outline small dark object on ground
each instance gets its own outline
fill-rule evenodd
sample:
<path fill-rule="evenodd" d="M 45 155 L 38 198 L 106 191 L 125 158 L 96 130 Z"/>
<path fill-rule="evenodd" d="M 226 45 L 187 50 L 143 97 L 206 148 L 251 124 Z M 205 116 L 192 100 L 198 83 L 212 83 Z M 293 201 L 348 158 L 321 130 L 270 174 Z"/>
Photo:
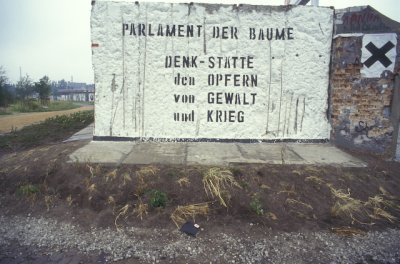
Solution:
<path fill-rule="evenodd" d="M 185 233 L 194 237 L 196 237 L 196 236 L 199 231 L 199 226 L 195 224 L 191 223 L 193 222 L 188 221 L 181 227 L 180 231 L 184 232 Z"/>

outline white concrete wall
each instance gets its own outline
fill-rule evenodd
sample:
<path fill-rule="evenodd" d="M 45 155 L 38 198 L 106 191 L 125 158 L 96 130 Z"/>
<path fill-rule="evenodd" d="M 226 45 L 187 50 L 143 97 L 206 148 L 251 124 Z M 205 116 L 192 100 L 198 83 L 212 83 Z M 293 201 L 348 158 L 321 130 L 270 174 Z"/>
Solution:
<path fill-rule="evenodd" d="M 333 9 L 308 6 L 291 7 L 212 5 L 195 4 L 147 3 L 97 1 L 93 7 L 91 20 L 93 60 L 96 90 L 95 136 L 173 138 L 254 139 L 329 139 L 330 127 L 326 116 L 327 106 L 330 53 L 333 22 Z M 183 68 L 181 63 L 177 63 L 179 67 L 166 67 L 166 59 L 170 56 L 180 58 L 187 56 L 196 58 L 196 67 Z M 218 57 L 230 58 L 231 68 L 211 67 L 210 59 Z M 232 68 L 232 57 L 244 57 L 252 62 L 248 66 Z M 272 29 L 274 36 L 272 40 L 258 40 L 260 30 Z M 231 80 L 211 86 L 208 81 L 211 76 L 226 76 Z M 175 84 L 175 78 L 179 76 L 194 79 L 194 85 Z M 226 27 L 226 38 L 213 36 L 213 27 Z M 177 27 L 175 36 L 165 36 L 167 25 Z M 285 31 L 285 39 L 275 39 L 276 29 Z M 193 25 L 193 36 L 187 37 L 186 25 Z M 233 94 L 234 99 L 240 98 L 240 102 L 227 103 L 225 99 Z M 182 96 L 194 96 L 194 102 L 182 102 Z M 253 78 L 257 83 L 250 83 L 243 85 L 243 78 Z M 188 114 L 190 120 L 181 122 L 182 114 Z M 257 39 L 250 38 L 253 28 Z M 238 83 L 232 82 L 237 74 Z M 178 112 L 180 120 L 175 120 Z M 179 37 L 179 24 L 182 32 Z"/>
<path fill-rule="evenodd" d="M 396 161 L 400 161 L 400 126 L 399 128 L 397 141 L 396 150 L 395 159 Z"/>

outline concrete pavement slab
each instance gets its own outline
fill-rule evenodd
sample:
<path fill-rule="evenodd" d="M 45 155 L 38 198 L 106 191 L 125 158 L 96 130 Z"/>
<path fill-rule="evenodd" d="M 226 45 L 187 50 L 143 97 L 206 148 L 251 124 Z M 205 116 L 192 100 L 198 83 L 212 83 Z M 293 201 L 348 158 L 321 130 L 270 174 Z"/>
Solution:
<path fill-rule="evenodd" d="M 290 159 L 285 163 L 290 164 L 317 164 L 324 165 L 335 164 L 339 164 L 345 167 L 364 167 L 367 165 L 360 160 L 352 156 L 329 144 L 301 144 L 291 143 L 286 145 L 289 149 L 299 155 L 303 160 L 302 162 L 296 161 L 291 161 Z"/>
<path fill-rule="evenodd" d="M 186 154 L 186 150 L 187 144 L 178 142 L 175 143 L 165 142 L 160 143 L 156 142 L 140 142 L 133 145 L 130 154 L 126 157 L 122 163 L 127 164 L 185 164 Z"/>
<path fill-rule="evenodd" d="M 270 143 L 258 143 L 252 144 L 238 143 L 237 145 L 246 163 L 247 160 L 253 160 L 252 164 L 253 163 L 281 164 L 285 164 L 285 160 L 289 159 L 293 161 L 302 161 L 302 158 L 295 153 L 287 149 L 286 144 L 284 143 L 268 144 Z"/>
<path fill-rule="evenodd" d="M 267 164 L 301 164 L 330 165 L 348 167 L 366 167 L 365 163 L 329 144 L 278 143 L 280 144 L 258 143 L 227 143 L 205 142 L 126 142 L 104 141 L 93 141 L 70 154 L 70 162 L 83 162 L 125 164 L 166 164 L 189 165 L 213 165 L 226 166 L 230 164 L 244 163 Z"/>
<path fill-rule="evenodd" d="M 63 142 L 79 141 L 84 140 L 91 140 L 93 137 L 94 122 L 87 127 L 79 131 Z"/>
<path fill-rule="evenodd" d="M 122 142 L 100 141 L 92 141 L 88 143 L 88 144 L 77 150 L 70 155 L 70 162 L 91 163 L 111 163 L 120 164 L 126 157 L 131 151 L 135 143 L 131 142 Z"/>
<path fill-rule="evenodd" d="M 187 157 L 187 164 L 190 165 L 202 164 L 203 165 L 227 165 L 231 162 L 239 161 L 243 159 L 240 152 L 237 147 L 235 143 L 204 142 L 188 142 Z"/>

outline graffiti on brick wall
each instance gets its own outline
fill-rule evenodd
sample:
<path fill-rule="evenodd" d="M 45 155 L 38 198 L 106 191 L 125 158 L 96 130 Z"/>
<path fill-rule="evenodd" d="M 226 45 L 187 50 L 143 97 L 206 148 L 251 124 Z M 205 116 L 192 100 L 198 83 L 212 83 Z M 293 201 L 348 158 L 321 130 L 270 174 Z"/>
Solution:
<path fill-rule="evenodd" d="M 361 70 L 362 77 L 369 78 L 380 78 L 382 73 L 385 71 L 393 72 L 395 64 L 396 57 L 396 53 L 397 37 L 395 33 L 385 33 L 383 34 L 364 34 L 362 41 L 362 53 L 361 62 L 363 63 L 363 67 Z"/>
<path fill-rule="evenodd" d="M 369 135 L 369 131 L 370 131 L 376 127 L 375 125 L 369 126 L 368 127 L 368 122 L 360 121 L 359 122 L 357 126 L 355 126 L 355 131 L 360 134 L 363 135 L 364 135 L 368 138 L 372 138 Z"/>
<path fill-rule="evenodd" d="M 357 33 L 362 32 L 369 33 L 382 32 L 382 30 L 389 30 L 383 21 L 380 14 L 371 8 L 368 7 L 358 12 L 352 12 L 338 13 L 337 16 L 338 19 L 337 24 L 337 33 Z"/>
<path fill-rule="evenodd" d="M 365 12 L 347 13 L 342 18 L 343 22 L 343 26 L 344 25 L 348 27 L 356 27 L 357 29 L 362 25 L 378 26 L 382 23 L 380 18 L 378 14 L 368 11 L 363 11 Z"/>

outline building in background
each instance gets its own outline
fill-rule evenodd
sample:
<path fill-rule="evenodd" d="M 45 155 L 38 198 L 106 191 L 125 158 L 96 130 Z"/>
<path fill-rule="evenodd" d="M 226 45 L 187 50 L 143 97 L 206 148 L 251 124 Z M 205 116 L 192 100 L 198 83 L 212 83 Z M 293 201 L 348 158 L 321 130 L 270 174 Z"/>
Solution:
<path fill-rule="evenodd" d="M 90 102 L 94 101 L 94 96 L 95 91 L 94 84 L 79 83 L 73 82 L 67 82 L 63 80 L 52 83 L 52 99 L 55 101 L 81 101 Z"/>

